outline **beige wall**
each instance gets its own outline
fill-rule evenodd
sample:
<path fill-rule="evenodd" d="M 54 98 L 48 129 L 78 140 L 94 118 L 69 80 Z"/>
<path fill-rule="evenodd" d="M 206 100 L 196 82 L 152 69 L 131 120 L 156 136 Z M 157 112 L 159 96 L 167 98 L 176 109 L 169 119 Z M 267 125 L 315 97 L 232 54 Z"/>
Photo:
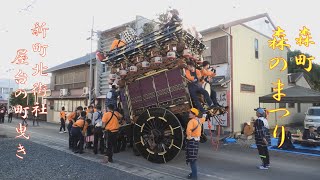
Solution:
<path fill-rule="evenodd" d="M 234 131 L 240 133 L 243 123 L 251 120 L 251 118 L 256 118 L 254 110 L 255 108 L 259 107 L 259 97 L 266 95 L 271 94 L 271 88 L 275 86 L 271 83 L 276 83 L 279 77 L 284 85 L 284 89 L 289 88 L 287 74 L 287 70 L 280 72 L 283 66 L 283 62 L 280 62 L 277 67 L 271 70 L 269 68 L 269 61 L 275 57 L 282 57 L 287 60 L 287 50 L 286 48 L 282 51 L 278 49 L 272 50 L 269 46 L 268 42 L 269 38 L 241 25 L 231 27 L 232 41 L 233 75 L 233 109 L 232 113 L 234 113 Z M 288 104 L 286 104 L 286 108 L 290 111 L 290 116 L 279 119 L 283 112 L 274 113 L 270 113 L 268 120 L 271 127 L 273 127 L 277 124 L 282 125 L 294 123 L 302 123 L 304 118 L 304 113 L 311 104 L 300 104 L 301 112 L 298 114 L 298 105 L 296 102 L 294 108 L 288 108 Z M 206 41 L 226 35 L 226 32 L 221 31 L 204 34 L 204 41 Z M 255 86 L 255 92 L 240 92 L 240 84 L 247 84 Z M 279 108 L 279 104 L 261 103 L 260 106 L 270 110 Z M 296 85 L 309 88 L 311 88 L 303 76 Z M 258 45 L 259 55 L 258 59 L 255 58 L 254 47 L 254 40 L 258 39 Z M 223 130 L 231 131 L 231 123 L 232 119 L 230 119 L 230 127 Z M 230 28 L 225 31 L 230 32 Z"/>
<path fill-rule="evenodd" d="M 47 121 L 49 122 L 56 123 L 60 123 L 60 114 L 61 108 L 63 105 L 66 109 L 66 111 L 67 115 L 72 112 L 74 111 L 75 107 L 82 106 L 82 107 L 86 107 L 86 104 L 85 104 L 83 99 L 67 99 L 65 100 L 53 100 L 54 108 L 53 110 L 49 109 L 48 112 Z M 62 104 L 58 105 L 56 102 L 59 101 L 63 101 Z M 70 107 L 70 103 L 73 104 L 72 108 Z M 50 108 L 49 106 L 48 108 Z"/>
<path fill-rule="evenodd" d="M 251 117 L 255 117 L 254 107 L 255 108 L 259 107 L 259 97 L 266 95 L 271 93 L 271 87 L 273 87 L 273 82 L 277 82 L 278 77 L 285 84 L 284 88 L 288 88 L 287 71 L 279 72 L 283 64 L 281 61 L 278 66 L 271 70 L 269 68 L 269 60 L 275 57 L 282 57 L 287 60 L 287 50 L 279 51 L 281 50 L 274 50 L 268 47 L 268 38 L 256 32 L 241 25 L 238 25 L 231 28 L 231 33 L 233 37 L 233 76 L 233 84 L 234 110 L 233 108 L 234 116 L 234 132 L 241 131 L 242 123 L 250 121 Z M 247 84 L 255 86 L 255 92 L 240 92 L 240 84 Z M 255 59 L 254 46 L 254 42 L 256 38 L 258 41 L 259 58 Z M 261 107 L 264 107 L 268 109 L 274 109 L 274 104 L 261 104 Z M 269 119 L 271 126 L 275 120 L 275 115 L 271 114 Z"/>

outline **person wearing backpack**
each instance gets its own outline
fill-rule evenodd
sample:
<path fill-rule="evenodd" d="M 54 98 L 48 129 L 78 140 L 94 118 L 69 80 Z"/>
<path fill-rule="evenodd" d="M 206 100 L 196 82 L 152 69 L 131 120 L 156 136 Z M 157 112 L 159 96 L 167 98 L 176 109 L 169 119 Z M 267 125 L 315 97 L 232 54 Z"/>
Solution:
<path fill-rule="evenodd" d="M 117 137 L 120 125 L 119 124 L 119 119 L 123 118 L 122 117 L 122 115 L 118 112 L 114 110 L 114 107 L 111 103 L 107 108 L 108 112 L 104 113 L 103 117 L 102 118 L 102 128 L 106 130 L 107 132 L 107 150 L 106 155 L 108 158 L 106 162 L 113 162 L 113 153 L 117 146 Z"/>
<path fill-rule="evenodd" d="M 108 105 L 113 105 L 115 111 L 116 109 L 117 111 L 117 102 L 119 94 L 118 90 L 117 92 L 117 87 L 114 85 L 112 85 L 112 89 L 107 93 L 106 100 L 106 107 L 110 106 Z"/>
<path fill-rule="evenodd" d="M 96 106 L 97 112 L 96 112 L 93 113 L 93 118 L 92 122 L 94 126 L 94 154 L 97 154 L 98 150 L 98 142 L 100 142 L 100 146 L 99 149 L 102 155 L 104 152 L 104 141 L 103 137 L 102 120 L 103 114 L 101 110 L 101 106 L 99 105 Z"/>
<path fill-rule="evenodd" d="M 195 108 L 191 108 L 193 109 L 190 109 L 189 116 L 190 120 L 187 125 L 186 134 L 187 138 L 186 147 L 186 164 L 190 163 L 190 165 L 192 173 L 189 174 L 187 178 L 190 179 L 197 179 L 197 164 L 196 166 L 198 152 L 200 139 L 201 135 L 202 124 L 203 124 L 206 118 L 206 113 L 205 115 L 204 113 L 202 118 L 198 118 L 199 112 L 199 110 Z"/>
<path fill-rule="evenodd" d="M 94 121 L 93 116 L 94 112 L 94 108 L 91 104 L 89 107 L 88 105 L 88 108 L 86 112 L 87 112 L 87 119 L 90 119 L 91 120 L 91 124 L 90 122 L 87 132 L 87 139 L 86 143 L 87 142 L 86 146 L 88 149 L 92 149 L 93 147 L 93 143 L 92 139 L 94 135 Z"/>

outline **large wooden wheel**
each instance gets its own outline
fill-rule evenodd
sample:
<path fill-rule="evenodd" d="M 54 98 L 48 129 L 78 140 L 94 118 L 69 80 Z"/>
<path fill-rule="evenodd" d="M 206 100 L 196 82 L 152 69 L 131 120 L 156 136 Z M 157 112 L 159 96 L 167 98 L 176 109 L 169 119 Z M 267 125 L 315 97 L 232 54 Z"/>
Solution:
<path fill-rule="evenodd" d="M 143 157 L 152 162 L 157 163 L 164 163 L 168 162 L 176 157 L 179 153 L 182 147 L 183 143 L 183 130 L 181 125 L 177 117 L 170 111 L 166 109 L 162 108 L 151 108 L 142 113 L 137 120 L 134 127 L 134 142 L 137 149 Z"/>

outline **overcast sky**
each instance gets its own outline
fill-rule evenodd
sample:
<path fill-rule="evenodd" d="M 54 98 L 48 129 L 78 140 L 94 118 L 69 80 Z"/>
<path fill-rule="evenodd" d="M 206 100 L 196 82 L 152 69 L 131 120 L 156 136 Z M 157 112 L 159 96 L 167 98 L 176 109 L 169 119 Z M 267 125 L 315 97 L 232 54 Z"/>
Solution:
<path fill-rule="evenodd" d="M 203 0 L 199 1 L 189 0 L 125 0 L 117 1 L 95 0 L 12 0 L 2 3 L 0 13 L 0 79 L 9 76 L 3 72 L 11 68 L 15 68 L 9 75 L 12 79 L 19 69 L 27 73 L 29 77 L 28 82 L 29 89 L 36 82 L 50 83 L 48 78 L 32 77 L 33 70 L 32 69 L 36 64 L 42 62 L 49 68 L 62 63 L 82 56 L 90 52 L 90 42 L 85 39 L 90 36 L 90 32 L 93 15 L 95 19 L 94 30 L 105 30 L 124 23 L 134 20 L 136 15 L 140 15 L 153 20 L 157 14 L 165 11 L 170 6 L 179 10 L 181 18 L 187 24 L 196 26 L 199 31 L 220 24 L 243 18 L 252 16 L 263 13 L 268 13 L 275 24 L 285 30 L 292 50 L 299 49 L 312 55 L 316 58 L 316 62 L 319 63 L 320 56 L 318 57 L 320 38 L 320 25 L 316 20 L 320 19 L 319 7 L 315 3 L 318 1 L 306 0 L 300 3 L 287 0 L 278 1 L 274 0 L 227 0 L 223 1 L 219 0 Z M 295 45 L 295 40 L 303 26 L 307 26 L 310 30 L 315 44 L 307 48 L 301 48 Z M 31 35 L 31 30 L 35 22 L 46 22 L 48 28 L 47 35 L 45 39 Z M 28 61 L 31 65 L 16 65 L 9 63 L 15 59 L 17 49 L 28 49 Z M 48 45 L 47 54 L 44 58 L 32 51 L 32 44 L 39 43 Z M 94 41 L 94 51 L 96 48 L 96 41 Z"/>

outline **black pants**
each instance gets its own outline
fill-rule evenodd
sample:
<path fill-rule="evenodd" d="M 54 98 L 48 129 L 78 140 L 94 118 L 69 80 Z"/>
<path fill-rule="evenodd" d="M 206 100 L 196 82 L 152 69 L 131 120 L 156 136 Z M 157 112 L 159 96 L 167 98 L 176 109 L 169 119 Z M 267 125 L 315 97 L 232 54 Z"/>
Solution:
<path fill-rule="evenodd" d="M 213 86 L 211 86 L 211 90 L 210 97 L 214 105 L 217 106 L 218 104 L 216 94 L 216 92 L 213 88 Z"/>
<path fill-rule="evenodd" d="M 269 154 L 267 146 L 263 146 L 259 145 L 257 147 L 259 154 L 260 157 L 263 163 L 264 168 L 265 167 L 270 164 Z"/>
<path fill-rule="evenodd" d="M 22 120 L 22 125 L 25 125 L 26 123 L 26 127 L 28 125 L 27 120 L 27 118 Z"/>
<path fill-rule="evenodd" d="M 11 113 L 9 113 L 8 116 L 8 123 L 11 123 L 12 121 L 13 114 Z"/>
<path fill-rule="evenodd" d="M 72 125 L 74 123 L 70 122 L 69 123 L 67 127 L 69 134 L 69 147 L 70 149 L 73 148 L 73 143 L 71 131 Z"/>
<path fill-rule="evenodd" d="M 129 141 L 129 147 L 133 147 L 133 140 L 134 142 L 133 137 L 133 128 L 134 128 L 133 124 L 129 126 L 126 131 L 127 135 L 127 141 Z"/>
<path fill-rule="evenodd" d="M 117 146 L 116 150 L 117 152 L 121 151 L 125 151 L 127 143 L 127 136 L 125 130 L 126 129 L 121 129 L 123 130 L 120 130 L 118 135 L 117 142 Z"/>
<path fill-rule="evenodd" d="M 73 151 L 78 152 L 83 152 L 84 138 L 84 137 L 81 131 L 81 128 L 77 127 L 72 127 L 71 132 L 73 143 L 72 141 L 73 145 Z"/>
<path fill-rule="evenodd" d="M 61 124 L 60 129 L 61 132 L 62 128 L 65 132 L 66 130 L 65 125 L 65 121 L 62 117 L 60 120 Z"/>
<path fill-rule="evenodd" d="M 4 116 L 5 118 L 4 114 L 1 114 L 0 117 L 0 123 L 4 123 Z"/>
<path fill-rule="evenodd" d="M 39 126 L 39 124 L 38 117 L 34 117 L 33 120 L 33 127 L 35 124 L 35 122 L 37 122 L 37 126 Z"/>
<path fill-rule="evenodd" d="M 94 153 L 97 153 L 98 151 L 98 142 L 100 142 L 100 146 L 99 149 L 102 154 L 104 151 L 104 145 L 103 132 L 101 127 L 96 127 L 94 130 Z"/>
<path fill-rule="evenodd" d="M 108 132 L 107 139 L 107 150 L 106 155 L 108 156 L 109 160 L 113 160 L 112 157 L 113 157 L 113 153 L 115 149 L 117 146 L 117 136 L 118 132 Z"/>
<path fill-rule="evenodd" d="M 188 91 L 189 89 L 190 96 L 194 103 L 195 107 L 203 113 L 205 112 L 205 110 L 201 104 L 198 97 L 198 93 L 203 95 L 208 106 L 212 106 L 213 104 L 213 103 L 207 91 L 200 86 L 196 84 L 192 83 L 191 82 L 188 86 Z"/>

